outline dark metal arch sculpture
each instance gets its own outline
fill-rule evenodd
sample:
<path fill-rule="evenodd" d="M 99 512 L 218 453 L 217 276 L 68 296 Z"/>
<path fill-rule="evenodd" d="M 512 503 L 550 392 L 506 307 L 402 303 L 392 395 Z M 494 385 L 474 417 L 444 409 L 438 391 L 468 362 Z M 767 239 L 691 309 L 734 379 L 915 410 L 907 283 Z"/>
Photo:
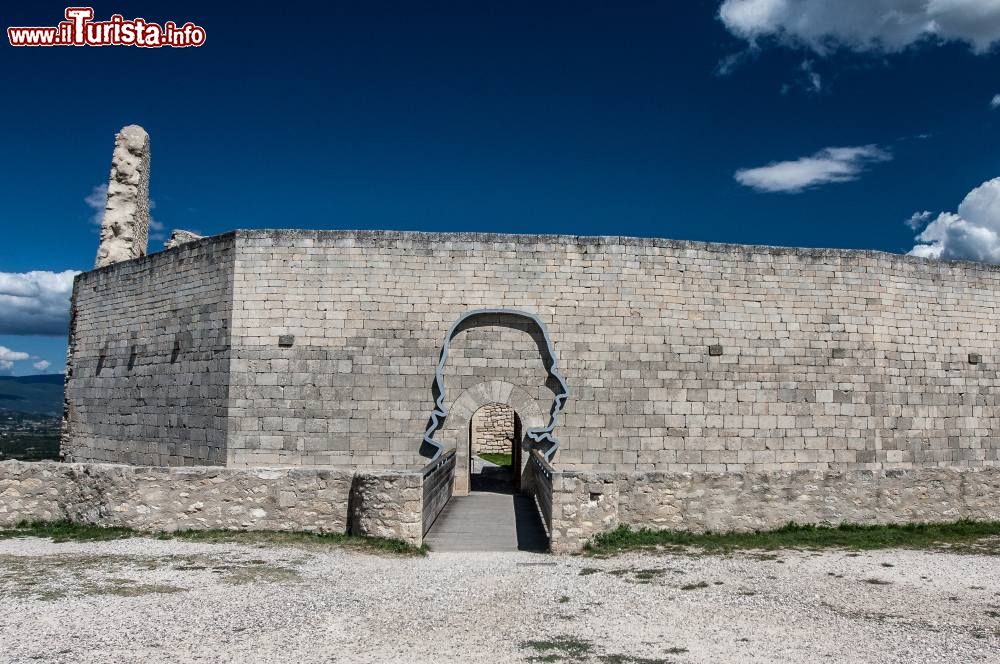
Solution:
<path fill-rule="evenodd" d="M 441 444 L 433 440 L 433 436 L 449 413 L 444 403 L 445 393 L 442 372 L 446 363 L 451 340 L 462 323 L 472 318 L 487 315 L 507 315 L 528 319 L 536 325 L 542 333 L 550 363 L 546 368 L 550 377 L 558 382 L 560 390 L 555 394 L 548 424 L 544 427 L 530 428 L 525 434 L 536 444 L 548 443 L 548 447 L 542 453 L 548 462 L 561 444 L 553 434 L 559 414 L 570 394 L 568 385 L 558 369 L 552 341 L 545 324 L 534 314 L 520 310 L 497 308 L 470 310 L 459 317 L 450 327 L 444 339 L 438 364 L 435 372 L 434 389 L 437 394 L 429 425 L 423 437 L 420 452 L 423 456 L 430 457 L 432 461 L 440 456 L 445 451 Z"/>

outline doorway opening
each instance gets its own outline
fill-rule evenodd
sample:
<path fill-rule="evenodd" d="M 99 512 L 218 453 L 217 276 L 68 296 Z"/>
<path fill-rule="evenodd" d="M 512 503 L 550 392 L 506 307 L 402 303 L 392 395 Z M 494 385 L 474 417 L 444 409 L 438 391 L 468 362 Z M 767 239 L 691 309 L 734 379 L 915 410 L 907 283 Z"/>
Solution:
<path fill-rule="evenodd" d="M 520 491 L 522 460 L 521 456 L 523 435 L 520 416 L 509 404 L 495 402 L 484 405 L 474 412 L 469 422 L 469 457 L 470 490 L 512 494 Z"/>

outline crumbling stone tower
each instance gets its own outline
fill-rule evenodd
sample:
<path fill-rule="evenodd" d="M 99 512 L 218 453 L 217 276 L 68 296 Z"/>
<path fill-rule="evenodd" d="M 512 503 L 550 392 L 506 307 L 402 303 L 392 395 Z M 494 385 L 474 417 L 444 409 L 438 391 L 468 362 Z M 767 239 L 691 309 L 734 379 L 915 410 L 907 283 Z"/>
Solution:
<path fill-rule="evenodd" d="M 149 220 L 149 193 L 150 143 L 148 133 L 139 125 L 129 125 L 122 128 L 116 137 L 108 186 L 106 207 L 101 229 L 101 239 L 94 268 L 104 267 L 111 264 L 147 255 Z"/>

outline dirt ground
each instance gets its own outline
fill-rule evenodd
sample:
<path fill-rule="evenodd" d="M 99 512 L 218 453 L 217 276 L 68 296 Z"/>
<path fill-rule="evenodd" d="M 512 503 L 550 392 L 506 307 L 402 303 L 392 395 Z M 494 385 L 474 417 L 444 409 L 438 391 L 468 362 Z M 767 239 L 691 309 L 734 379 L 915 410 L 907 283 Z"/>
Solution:
<path fill-rule="evenodd" d="M 605 559 L 520 553 L 431 553 L 425 558 L 400 558 L 339 550 L 134 539 L 86 543 L 54 543 L 43 538 L 0 540 L 0 662 L 595 662 L 605 664 L 679 662 L 1000 662 L 1000 557 L 919 551 L 742 553 L 726 556 L 631 554 Z"/>

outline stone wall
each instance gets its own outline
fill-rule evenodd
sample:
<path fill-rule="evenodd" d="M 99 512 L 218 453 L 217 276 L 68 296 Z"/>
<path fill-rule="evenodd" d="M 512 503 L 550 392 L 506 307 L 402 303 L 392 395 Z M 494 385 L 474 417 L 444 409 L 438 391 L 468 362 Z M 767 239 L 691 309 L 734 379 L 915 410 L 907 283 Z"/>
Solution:
<path fill-rule="evenodd" d="M 350 525 L 352 532 L 372 537 L 401 539 L 419 546 L 422 542 L 422 521 L 423 479 L 421 473 L 400 473 L 393 471 L 363 471 L 356 474 L 351 496 Z"/>
<path fill-rule="evenodd" d="M 348 502 L 352 481 L 352 472 L 332 469 L 230 469 L 206 466 L 185 468 L 143 467 L 103 464 L 66 464 L 51 462 L 28 463 L 8 461 L 0 463 L 0 527 L 10 527 L 21 521 L 68 520 L 77 523 L 102 526 L 117 526 L 149 531 L 221 529 L 345 532 L 347 528 Z"/>
<path fill-rule="evenodd" d="M 1000 520 L 1000 468 L 968 469 L 925 468 L 909 470 L 857 471 L 804 471 L 757 473 L 608 473 L 554 472 L 552 480 L 552 506 L 551 549 L 558 553 L 577 552 L 596 535 L 621 526 L 701 532 L 748 531 L 774 529 L 793 521 L 799 523 L 887 523 L 946 522 L 961 519 Z"/>
<path fill-rule="evenodd" d="M 719 245 L 638 238 L 299 231 L 238 231 L 81 276 L 77 287 L 75 340 L 69 365 L 83 371 L 68 378 L 72 458 L 109 458 L 146 463 L 187 463 L 204 447 L 210 463 L 225 461 L 232 466 L 287 464 L 422 468 L 416 452 L 433 406 L 431 387 L 443 337 L 453 321 L 473 308 L 496 307 L 531 311 L 545 323 L 572 394 L 555 431 L 562 444 L 555 467 L 580 471 L 734 473 L 988 467 L 1000 463 L 997 356 L 1000 267 L 935 261 L 876 252 Z M 495 316 L 463 324 L 444 372 L 448 407 L 486 382 L 515 385 L 546 415 L 553 404 L 540 331 L 518 319 Z M 219 400 L 189 399 L 202 385 L 176 380 L 173 371 L 198 381 L 204 374 L 170 362 L 173 334 L 156 332 L 158 341 L 136 359 L 167 373 L 143 384 L 128 370 L 129 336 L 169 326 L 159 312 L 179 312 L 192 294 L 195 300 L 181 329 L 211 339 L 230 309 L 228 388 L 220 421 L 196 408 L 216 413 Z M 469 419 L 447 420 L 437 436 L 447 446 L 456 446 Z M 114 378 L 95 382 L 94 368 L 109 335 L 107 359 L 115 363 Z M 80 450 L 99 432 L 118 449 Z M 183 259 L 175 252 L 220 251 L 219 260 Z M 215 285 L 214 275 L 231 275 L 231 290 Z M 220 253 L 232 251 L 231 269 Z"/>
<path fill-rule="evenodd" d="M 450 481 L 434 482 L 434 491 L 425 492 L 423 473 L 410 471 L 357 471 L 317 467 L 234 469 L 210 466 L 188 467 L 138 467 L 125 465 L 0 461 L 0 528 L 9 528 L 22 521 L 67 521 L 105 527 L 117 526 L 152 532 L 213 529 L 324 532 L 399 539 L 419 547 L 422 542 L 424 513 L 436 515 L 450 496 Z M 453 454 L 438 474 L 454 472 Z M 427 494 L 434 504 L 425 510 L 424 499 Z"/>
<path fill-rule="evenodd" d="M 493 403 L 482 407 L 472 417 L 472 454 L 485 453 L 512 454 L 515 433 L 514 410 L 506 404 Z"/>
<path fill-rule="evenodd" d="M 62 451 L 67 461 L 106 462 L 148 466 L 225 465 L 227 428 L 234 237 L 227 235 L 187 244 L 178 249 L 112 265 L 79 275 L 74 284 L 66 386 Z"/>

